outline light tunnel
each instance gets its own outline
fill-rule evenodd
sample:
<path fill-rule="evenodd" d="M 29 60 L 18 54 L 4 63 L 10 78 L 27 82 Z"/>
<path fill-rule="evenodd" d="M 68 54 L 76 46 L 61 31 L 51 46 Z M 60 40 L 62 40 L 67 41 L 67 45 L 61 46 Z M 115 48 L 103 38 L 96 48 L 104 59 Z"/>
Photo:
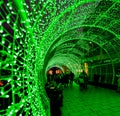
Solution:
<path fill-rule="evenodd" d="M 49 68 L 56 66 L 60 68 L 64 71 L 63 66 L 68 67 L 77 77 L 79 73 L 83 70 L 87 69 L 89 77 L 91 82 L 93 81 L 93 74 L 98 73 L 106 77 L 103 83 L 108 83 L 112 85 L 116 85 L 115 76 L 120 70 L 120 18 L 119 20 L 120 12 L 120 0 L 53 0 L 13 0 L 15 1 L 7 0 L 1 0 L 0 3 L 0 70 L 0 113 L 4 116 L 20 115 L 31 116 L 50 116 L 50 109 L 49 100 L 46 95 L 44 88 L 44 85 L 46 81 L 46 73 Z"/>

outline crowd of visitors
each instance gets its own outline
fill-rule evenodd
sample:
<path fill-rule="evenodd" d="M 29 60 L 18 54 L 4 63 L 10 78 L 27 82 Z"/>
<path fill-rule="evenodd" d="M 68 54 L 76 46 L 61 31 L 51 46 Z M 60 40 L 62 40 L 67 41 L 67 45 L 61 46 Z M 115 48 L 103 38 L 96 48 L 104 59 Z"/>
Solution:
<path fill-rule="evenodd" d="M 47 95 L 48 96 L 50 100 L 51 116 L 58 116 L 60 115 L 59 106 L 60 108 L 63 104 L 63 91 L 64 87 L 68 87 L 68 86 L 72 87 L 73 83 L 74 75 L 71 71 L 71 73 L 67 72 L 66 73 L 56 74 L 48 74 L 47 79 L 47 83 L 45 84 L 45 88 Z"/>
<path fill-rule="evenodd" d="M 51 82 L 54 81 L 57 85 L 60 84 L 64 85 L 64 87 L 72 86 L 73 84 L 74 74 L 71 72 L 68 72 L 60 74 L 48 75 L 47 82 Z"/>
<path fill-rule="evenodd" d="M 79 85 L 80 91 L 82 91 L 88 89 L 88 76 L 84 70 L 83 72 L 81 72 L 77 78 L 75 78 L 74 73 L 70 72 L 67 72 L 59 74 L 49 74 L 47 78 L 47 82 L 45 86 L 45 89 L 48 96 L 50 98 L 51 112 L 53 112 L 58 111 L 53 108 L 58 108 L 58 106 L 61 107 L 63 102 L 63 89 L 68 87 L 72 87 L 73 85 L 73 81 L 74 81 Z M 99 82 L 102 81 L 99 79 L 101 79 L 100 75 L 99 75 L 95 73 L 93 76 L 93 84 L 95 87 L 95 88 L 99 86 Z M 120 92 L 120 74 L 118 74 L 116 75 L 117 79 L 117 92 Z M 54 114 L 58 116 L 60 115 L 56 114 Z"/>
<path fill-rule="evenodd" d="M 86 73 L 85 72 L 84 70 L 83 72 L 81 72 L 79 76 L 77 76 L 79 77 L 75 79 L 75 81 L 78 85 L 79 83 L 79 87 L 81 91 L 88 88 L 87 86 L 88 82 L 88 77 Z"/>

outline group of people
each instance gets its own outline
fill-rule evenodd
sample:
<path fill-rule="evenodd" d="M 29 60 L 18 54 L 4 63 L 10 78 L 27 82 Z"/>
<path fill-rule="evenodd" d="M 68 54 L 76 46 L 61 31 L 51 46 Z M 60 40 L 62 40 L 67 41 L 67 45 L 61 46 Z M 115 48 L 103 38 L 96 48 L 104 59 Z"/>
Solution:
<path fill-rule="evenodd" d="M 73 80 L 78 83 L 81 91 L 84 90 L 85 90 L 89 87 L 87 87 L 88 83 L 88 76 L 84 70 L 83 72 L 81 72 L 79 76 L 77 77 L 79 78 L 74 78 L 74 74 L 72 72 L 68 72 L 60 74 L 48 75 L 47 79 L 47 83 L 45 85 L 45 89 L 47 94 L 50 99 L 51 110 L 52 108 L 53 110 L 50 111 L 53 112 L 58 110 L 53 109 L 53 108 L 57 107 L 56 108 L 59 106 L 57 105 L 62 106 L 63 98 L 63 89 L 64 87 L 68 87 L 68 86 L 72 87 L 73 83 Z M 96 74 L 94 74 L 94 85 L 96 88 L 99 84 L 100 75 Z M 119 74 L 117 75 L 116 75 L 118 79 L 117 80 L 117 91 L 120 92 L 120 74 Z"/>
<path fill-rule="evenodd" d="M 63 87 L 68 87 L 68 86 L 72 87 L 73 83 L 74 75 L 72 72 L 67 72 L 64 74 L 63 75 L 61 79 L 61 83 L 65 86 Z"/>
<path fill-rule="evenodd" d="M 72 86 L 73 84 L 74 74 L 71 72 L 68 72 L 60 74 L 48 75 L 48 80 L 46 81 L 51 82 L 49 81 L 54 81 L 57 85 L 61 83 L 64 87 L 68 87 L 69 85 Z"/>
<path fill-rule="evenodd" d="M 88 81 L 88 77 L 86 73 L 85 72 L 84 70 L 82 73 L 81 72 L 77 80 L 81 91 L 82 90 L 89 88 L 87 87 Z"/>

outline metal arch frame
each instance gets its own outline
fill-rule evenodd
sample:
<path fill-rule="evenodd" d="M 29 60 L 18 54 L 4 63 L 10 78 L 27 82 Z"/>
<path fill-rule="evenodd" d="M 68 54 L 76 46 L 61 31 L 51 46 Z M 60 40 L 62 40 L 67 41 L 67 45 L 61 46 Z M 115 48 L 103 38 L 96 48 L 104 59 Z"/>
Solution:
<path fill-rule="evenodd" d="M 52 68 L 53 67 L 57 67 L 61 69 L 64 74 L 64 70 L 61 64 L 53 64 L 51 65 L 50 66 L 46 68 L 46 72 Z"/>
<path fill-rule="evenodd" d="M 41 38 L 40 49 L 39 49 L 39 53 L 38 54 L 42 54 L 40 53 L 41 49 L 43 50 L 43 49 L 46 49 L 46 51 L 44 52 L 44 56 L 41 56 L 41 58 L 40 59 L 45 59 L 47 53 L 48 53 L 48 49 L 49 49 L 49 47 L 45 48 L 45 46 L 43 46 L 44 41 L 44 43 L 47 36 L 47 34 L 49 32 L 49 30 L 51 30 L 51 27 L 56 24 L 55 23 L 56 21 L 59 20 L 65 13 L 69 12 L 71 10 L 75 9 L 76 7 L 79 6 L 87 2 L 83 2 L 82 0 L 81 2 L 78 3 L 78 4 L 75 4 L 74 6 L 69 7 L 64 12 L 59 15 L 58 15 L 52 23 L 50 24 L 50 26 L 49 26 L 42 39 Z M 92 0 L 88 2 L 95 2 L 96 0 Z M 43 65 L 41 61 L 38 62 L 41 64 L 41 67 Z M 40 67 L 39 67 L 40 68 Z M 42 68 L 42 67 L 41 68 Z"/>
<path fill-rule="evenodd" d="M 18 3 L 18 0 L 13 1 L 15 2 L 16 5 L 18 8 L 19 13 L 24 21 L 27 23 L 25 23 L 25 27 L 30 27 L 30 24 L 27 22 L 27 16 L 24 11 L 23 5 Z M 49 26 L 48 30 L 46 31 L 46 33 L 49 31 L 50 28 L 54 24 L 55 25 L 55 23 L 57 21 L 57 19 L 59 20 L 61 16 L 62 17 L 62 15 L 64 15 L 66 12 L 69 12 L 71 10 L 75 9 L 78 6 L 84 3 L 79 2 L 81 3 L 75 4 L 74 6 L 71 6 L 67 8 L 62 14 L 60 14 L 58 17 L 56 17 L 56 20 L 54 22 L 52 22 L 52 24 Z M 109 31 L 111 33 L 116 36 L 116 38 L 120 39 L 120 36 L 116 35 L 115 32 L 112 31 L 106 28 L 104 28 L 100 26 L 96 26 L 94 24 L 93 25 L 89 25 L 89 27 L 94 26 L 98 28 L 101 28 L 101 29 Z M 32 30 L 31 29 L 30 30 L 27 29 L 30 33 L 32 35 Z M 92 1 L 92 0 L 88 2 L 94 2 L 95 0 Z M 84 26 L 88 26 L 88 25 L 84 25 Z M 42 39 L 42 42 L 44 39 Z M 19 2 L 21 2 L 19 1 Z M 86 2 L 85 2 L 86 3 Z M 47 4 L 47 3 L 46 3 Z M 83 26 L 83 25 L 82 25 Z M 75 28 L 75 27 L 74 27 Z M 67 30 L 68 31 L 68 30 Z M 46 35 L 46 34 L 45 34 Z M 43 37 L 44 38 L 44 37 Z M 32 39 L 32 38 L 31 38 Z M 47 52 L 46 52 L 47 53 Z"/>
<path fill-rule="evenodd" d="M 114 64 L 110 55 L 107 51 L 107 50 L 103 48 L 102 46 L 104 46 L 99 44 L 100 43 L 96 43 L 96 41 L 92 41 L 93 42 L 97 44 L 98 44 L 98 46 L 102 47 L 102 50 L 103 49 L 104 49 L 111 60 L 111 62 L 113 70 L 113 78 L 112 83 L 114 83 L 115 72 L 114 69 Z M 82 40 L 90 41 L 92 40 L 90 39 L 84 39 Z"/>
<path fill-rule="evenodd" d="M 108 55 L 111 60 L 112 65 L 113 69 L 113 77 L 114 77 L 114 62 L 113 64 L 112 59 L 110 55 L 106 49 L 101 46 L 104 46 L 100 44 L 95 41 L 92 40 L 92 43 L 93 42 L 97 44 L 99 46 L 103 48 L 101 49 L 104 49 Z M 82 40 L 91 41 L 91 39 L 87 38 L 89 39 L 84 39 Z M 115 80 L 111 81 L 114 82 L 114 81 Z M 113 78 L 113 79 L 114 79 L 114 78 Z"/>
<path fill-rule="evenodd" d="M 113 32 L 100 26 L 89 25 L 89 26 L 88 25 L 81 25 L 81 26 L 77 26 L 77 27 L 72 28 L 73 29 L 78 27 L 79 29 L 80 27 L 85 27 L 85 26 L 88 26 L 88 27 L 96 27 L 105 30 L 113 34 L 115 37 L 119 39 L 118 36 L 116 36 L 116 34 Z M 63 32 L 66 33 L 67 31 L 69 31 L 68 29 L 66 32 Z M 58 37 L 59 38 L 61 35 Z M 48 51 L 46 53 L 48 52 L 49 53 Z M 70 30 L 71 30 L 71 29 Z"/>
<path fill-rule="evenodd" d="M 59 58 L 56 57 L 57 58 L 57 61 L 56 61 L 53 59 L 53 64 L 52 61 L 50 62 L 51 64 L 48 64 L 48 66 L 47 67 L 54 65 L 53 66 L 57 64 L 58 66 L 59 64 L 63 66 L 69 67 L 70 70 L 75 73 L 75 71 L 74 70 L 77 68 L 71 67 L 74 66 L 72 64 L 76 64 L 76 65 L 81 62 L 78 61 L 75 62 L 74 59 L 72 59 L 68 57 L 68 59 L 64 57 L 64 59 L 67 59 L 63 61 L 58 55 Z M 47 71 L 47 68 L 46 68 L 46 71 Z M 71 65 L 68 64 L 70 63 Z M 77 69 L 79 69 L 79 67 Z M 63 56 L 62 56 L 63 57 Z M 59 59 L 60 59 L 60 60 Z M 59 61 L 58 61 L 59 60 Z M 73 61 L 73 62 L 72 61 Z"/>
<path fill-rule="evenodd" d="M 100 28 L 104 30 L 110 31 L 109 32 L 114 34 L 115 36 L 115 33 L 113 31 L 109 30 L 106 28 L 106 29 L 100 26 L 95 26 L 94 24 L 95 27 Z M 75 8 L 73 7 L 71 8 L 70 8 L 67 10 L 64 10 L 66 11 L 62 14 L 63 16 L 66 12 L 70 11 L 68 10 L 70 9 L 72 10 L 72 8 Z M 52 25 L 53 25 L 52 23 L 49 28 L 51 27 L 52 29 Z M 58 18 L 58 21 L 60 17 L 61 17 L 61 14 Z M 80 25 L 83 26 L 88 26 L 88 25 Z M 94 25 L 90 25 L 89 26 L 93 26 Z M 54 22 L 56 21 L 57 23 L 56 19 Z M 45 39 L 44 36 L 43 38 Z M 55 25 L 56 24 L 54 24 L 54 25 Z M 48 28 L 48 30 L 49 30 L 49 29 Z M 67 29 L 67 31 L 68 31 L 68 30 Z M 46 31 L 46 33 L 47 33 L 47 32 Z M 65 33 L 65 32 L 64 31 L 64 33 Z M 62 32 L 62 34 L 63 34 L 63 33 Z M 60 36 L 61 36 L 61 35 L 60 34 Z M 117 38 L 117 35 L 116 36 Z M 59 38 L 59 37 L 58 36 L 58 38 Z"/>

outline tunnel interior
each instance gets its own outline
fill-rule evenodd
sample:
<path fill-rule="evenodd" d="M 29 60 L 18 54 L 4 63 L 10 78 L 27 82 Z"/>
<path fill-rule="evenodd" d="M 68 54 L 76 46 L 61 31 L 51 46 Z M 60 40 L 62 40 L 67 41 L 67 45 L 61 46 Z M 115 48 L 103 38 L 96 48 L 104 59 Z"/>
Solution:
<path fill-rule="evenodd" d="M 1 0 L 0 3 L 0 70 L 0 113 L 4 116 L 11 116 L 15 114 L 20 116 L 24 115 L 26 116 L 30 115 L 41 116 L 50 116 L 50 105 L 49 100 L 44 89 L 44 86 L 47 81 L 47 77 L 46 73 L 50 68 L 55 67 L 59 68 L 64 74 L 68 67 L 70 71 L 74 73 L 75 79 L 84 69 L 87 74 L 91 83 L 93 82 L 93 75 L 96 73 L 100 75 L 100 83 L 105 84 L 116 86 L 116 76 L 120 71 L 120 18 L 119 20 L 120 13 L 120 0 L 53 0 L 13 0 L 15 1 L 7 0 Z"/>

